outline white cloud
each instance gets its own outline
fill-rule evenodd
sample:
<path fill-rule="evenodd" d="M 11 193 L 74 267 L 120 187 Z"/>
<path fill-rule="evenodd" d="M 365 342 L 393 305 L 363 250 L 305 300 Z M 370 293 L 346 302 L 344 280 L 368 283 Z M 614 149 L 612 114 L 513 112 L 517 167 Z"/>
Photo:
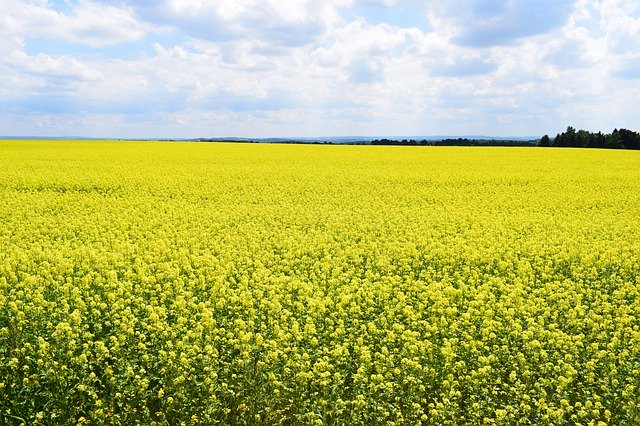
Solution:
<path fill-rule="evenodd" d="M 8 59 L 11 63 L 17 67 L 23 72 L 36 76 L 49 77 L 59 77 L 68 78 L 85 81 L 95 81 L 103 78 L 103 75 L 97 70 L 93 69 L 76 58 L 64 55 L 59 57 L 53 57 L 49 55 L 40 53 L 34 56 L 30 56 L 22 51 L 14 51 Z"/>
<path fill-rule="evenodd" d="M 140 16 L 151 22 L 170 26 L 193 37 L 214 41 L 246 39 L 253 40 L 265 40 L 277 46 L 297 46 L 311 43 L 327 31 L 339 18 L 336 7 L 341 1 L 307 0 L 223 0 L 214 2 L 202 0 L 142 0 L 129 3 Z"/>
<path fill-rule="evenodd" d="M 353 3 L 359 4 L 370 5 L 386 7 L 392 7 L 396 6 L 399 2 L 399 0 L 360 0 Z"/>
<path fill-rule="evenodd" d="M 439 31 L 447 32 L 455 36 L 454 39 L 458 44 L 475 47 L 481 47 L 510 44 L 529 36 L 545 33 L 564 24 L 572 11 L 575 0 L 462 0 L 455 2 L 444 0 L 435 0 L 429 3 L 428 11 L 431 22 Z"/>
<path fill-rule="evenodd" d="M 389 65 L 405 54 L 405 50 L 412 42 L 412 31 L 383 24 L 373 26 L 361 21 L 355 21 L 335 30 L 322 46 L 313 51 L 311 55 L 319 66 L 334 70 L 336 78 L 348 79 L 355 83 L 378 81 L 383 78 L 384 69 Z"/>
<path fill-rule="evenodd" d="M 148 31 L 150 27 L 136 19 L 132 9 L 107 5 L 88 0 L 80 0 L 73 4 L 71 13 L 67 14 L 56 10 L 45 1 L 34 1 L 4 0 L 0 28 L 3 35 L 13 34 L 14 35 L 66 40 L 95 47 L 99 47 L 135 41 L 142 39 Z"/>
<path fill-rule="evenodd" d="M 605 35 L 608 47 L 611 52 L 622 55 L 633 56 L 640 52 L 640 15 L 640 3 L 621 0 L 604 0 L 599 4 L 598 11 L 600 15 L 600 26 L 601 30 Z"/>
<path fill-rule="evenodd" d="M 412 0 L 223 0 L 215 2 L 200 0 L 138 0 L 72 1 L 63 9 L 45 1 L 5 1 L 0 24 L 0 134 L 77 134 L 126 137 L 269 136 L 357 134 L 437 134 L 486 133 L 496 135 L 554 133 L 571 125 L 604 131 L 614 127 L 640 128 L 631 108 L 640 94 L 629 82 L 640 77 L 640 7 L 632 0 L 586 0 L 550 2 L 464 0 L 461 4 L 435 0 L 425 4 Z M 431 24 L 418 27 L 398 18 L 385 20 L 394 7 L 413 11 Z M 113 50 L 132 42 L 143 52 L 112 56 Z M 173 37 L 161 38 L 158 28 Z M 48 43 L 38 45 L 33 39 L 46 39 Z"/>

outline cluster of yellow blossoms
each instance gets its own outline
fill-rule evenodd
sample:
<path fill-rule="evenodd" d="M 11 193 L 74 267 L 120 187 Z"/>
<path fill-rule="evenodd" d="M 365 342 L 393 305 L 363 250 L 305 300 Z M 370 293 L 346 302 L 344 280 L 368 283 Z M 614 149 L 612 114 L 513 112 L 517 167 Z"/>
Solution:
<path fill-rule="evenodd" d="M 632 424 L 640 422 L 640 160 L 637 152 L 530 148 L 437 148 L 128 142 L 0 141 L 0 424 L 435 424 Z"/>

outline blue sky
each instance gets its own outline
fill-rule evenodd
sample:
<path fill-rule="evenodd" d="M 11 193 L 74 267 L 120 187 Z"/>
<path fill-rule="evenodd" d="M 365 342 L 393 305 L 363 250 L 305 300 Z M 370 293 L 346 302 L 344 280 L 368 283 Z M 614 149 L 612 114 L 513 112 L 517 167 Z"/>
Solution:
<path fill-rule="evenodd" d="M 640 131 L 640 1 L 630 0 L 341 0 L 0 0 L 0 135 L 120 137 L 124 138 L 245 136 L 250 137 L 361 135 L 367 136 L 483 134 L 501 136 L 553 135 L 570 125 L 584 129 L 610 131 L 620 126 Z"/>

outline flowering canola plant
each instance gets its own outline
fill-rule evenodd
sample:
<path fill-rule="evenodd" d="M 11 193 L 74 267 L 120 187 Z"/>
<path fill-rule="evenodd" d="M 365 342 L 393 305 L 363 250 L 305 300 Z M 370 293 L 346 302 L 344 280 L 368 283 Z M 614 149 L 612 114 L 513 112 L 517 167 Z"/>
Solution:
<path fill-rule="evenodd" d="M 1 141 L 0 152 L 0 423 L 5 424 L 523 424 L 636 424 L 640 422 L 640 159 L 637 152 L 530 148 L 472 148 L 268 145 L 149 142 Z"/>

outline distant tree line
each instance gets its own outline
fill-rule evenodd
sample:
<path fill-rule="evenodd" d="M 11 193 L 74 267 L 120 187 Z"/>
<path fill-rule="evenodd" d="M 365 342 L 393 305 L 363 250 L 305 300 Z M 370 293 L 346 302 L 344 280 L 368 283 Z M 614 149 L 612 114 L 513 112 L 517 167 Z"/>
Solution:
<path fill-rule="evenodd" d="M 399 140 L 387 139 L 376 139 L 371 141 L 371 145 L 387 145 L 410 146 L 534 146 L 537 144 L 537 140 L 503 140 L 489 139 L 447 138 L 448 139 L 436 140 L 420 140 L 408 139 Z"/>
<path fill-rule="evenodd" d="M 539 146 L 544 147 L 570 147 L 593 148 L 625 149 L 640 150 L 640 135 L 636 132 L 626 129 L 614 129 L 612 133 L 606 134 L 599 132 L 595 133 L 584 130 L 577 130 L 570 125 L 565 132 L 560 133 L 552 140 L 547 134 L 540 139 Z"/>
<path fill-rule="evenodd" d="M 388 145 L 411 146 L 420 146 L 431 145 L 433 141 L 429 141 L 425 139 L 419 141 L 414 139 L 407 140 L 407 139 L 400 140 L 396 140 L 384 138 L 382 139 L 376 139 L 371 141 L 371 145 Z"/>

